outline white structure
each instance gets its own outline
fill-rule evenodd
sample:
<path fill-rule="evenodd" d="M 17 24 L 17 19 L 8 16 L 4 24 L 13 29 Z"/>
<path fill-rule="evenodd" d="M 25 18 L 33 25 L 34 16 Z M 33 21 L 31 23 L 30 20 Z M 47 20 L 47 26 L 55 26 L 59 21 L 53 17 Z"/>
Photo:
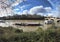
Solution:
<path fill-rule="evenodd" d="M 60 18 L 54 17 L 49 17 L 45 18 L 44 24 L 45 23 L 46 24 L 50 24 L 55 23 L 56 25 L 59 21 L 60 23 Z"/>

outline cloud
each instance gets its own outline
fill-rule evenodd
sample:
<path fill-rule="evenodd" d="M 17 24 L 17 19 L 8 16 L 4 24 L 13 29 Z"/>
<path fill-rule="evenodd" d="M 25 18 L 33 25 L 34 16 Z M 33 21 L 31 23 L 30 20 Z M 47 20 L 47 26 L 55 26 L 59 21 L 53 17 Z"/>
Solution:
<path fill-rule="evenodd" d="M 15 6 L 19 4 L 17 1 L 16 3 L 14 3 L 10 6 Z"/>
<path fill-rule="evenodd" d="M 52 8 L 50 7 L 45 7 L 47 8 L 43 8 L 48 12 L 52 11 Z"/>
<path fill-rule="evenodd" d="M 43 9 L 43 6 L 37 6 L 30 9 L 30 11 L 29 12 L 30 14 L 36 14 L 40 12 L 45 12 L 45 10 Z M 44 11 L 43 10 L 44 10 Z"/>
<path fill-rule="evenodd" d="M 17 11 L 20 9 L 18 8 L 12 10 Z"/>
<path fill-rule="evenodd" d="M 16 0 L 15 3 L 12 4 L 12 6 L 14 6 L 18 5 L 18 4 L 23 2 L 28 0 Z"/>
<path fill-rule="evenodd" d="M 31 8 L 29 12 L 31 14 L 42 14 L 45 13 L 43 14 L 50 12 L 51 12 L 52 9 L 49 7 L 37 6 L 32 8 Z"/>
<path fill-rule="evenodd" d="M 31 14 L 32 16 L 33 14 L 44 15 L 51 13 L 52 10 L 51 7 L 36 6 L 31 8 L 31 9 L 28 10 L 24 10 L 25 7 L 29 5 L 24 5 L 20 7 L 20 9 L 19 8 L 18 9 L 16 8 L 16 9 L 14 9 L 16 14 L 17 13 L 17 14 Z M 19 13 L 17 11 L 19 11 Z M 20 11 L 20 10 L 22 10 Z M 21 12 L 22 11 L 22 12 Z"/>
<path fill-rule="evenodd" d="M 19 14 L 29 14 L 33 15 L 34 14 L 41 15 L 45 15 L 51 13 L 52 9 L 49 7 L 38 6 L 34 6 L 36 7 L 33 7 L 29 10 L 23 10 L 23 12 Z M 25 6 L 24 5 L 24 7 L 25 7 Z"/>
<path fill-rule="evenodd" d="M 29 14 L 34 15 L 32 14 L 42 15 L 46 15 L 50 13 L 51 13 L 52 9 L 49 7 L 37 6 L 34 7 L 29 10 L 23 10 L 23 12 L 19 14 Z"/>
<path fill-rule="evenodd" d="M 28 0 L 20 0 L 20 3 L 23 2 Z"/>
<path fill-rule="evenodd" d="M 44 13 L 37 13 L 37 15 L 45 16 L 44 15 Z"/>
<path fill-rule="evenodd" d="M 22 14 L 28 14 L 28 10 L 24 10 Z"/>

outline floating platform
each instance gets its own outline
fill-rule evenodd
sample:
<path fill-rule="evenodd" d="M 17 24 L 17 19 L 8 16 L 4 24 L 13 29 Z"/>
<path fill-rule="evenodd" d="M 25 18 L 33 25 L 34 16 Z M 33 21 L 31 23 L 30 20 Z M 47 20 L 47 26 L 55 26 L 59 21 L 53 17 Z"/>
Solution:
<path fill-rule="evenodd" d="M 32 23 L 15 23 L 15 25 L 24 26 L 42 26 L 42 24 Z"/>

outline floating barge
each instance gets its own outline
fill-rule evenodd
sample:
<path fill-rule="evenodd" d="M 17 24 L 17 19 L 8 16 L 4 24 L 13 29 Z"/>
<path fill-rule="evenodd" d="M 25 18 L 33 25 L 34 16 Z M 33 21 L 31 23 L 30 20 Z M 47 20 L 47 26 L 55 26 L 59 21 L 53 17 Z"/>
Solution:
<path fill-rule="evenodd" d="M 15 23 L 15 25 L 24 26 L 42 26 L 42 24 L 36 23 Z"/>

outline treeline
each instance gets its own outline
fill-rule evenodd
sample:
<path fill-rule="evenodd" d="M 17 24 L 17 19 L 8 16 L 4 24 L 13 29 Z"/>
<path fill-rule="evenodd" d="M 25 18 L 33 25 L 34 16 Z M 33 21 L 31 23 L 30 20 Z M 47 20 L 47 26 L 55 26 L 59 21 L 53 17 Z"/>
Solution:
<path fill-rule="evenodd" d="M 51 27 L 46 30 L 42 30 L 44 29 L 40 28 L 34 32 L 23 32 L 23 30 L 16 29 L 11 27 L 3 27 L 5 28 L 1 27 L 0 28 L 0 42 L 60 42 L 60 28 L 52 27 Z"/>
<path fill-rule="evenodd" d="M 14 15 L 12 16 L 0 17 L 0 20 L 44 20 L 45 17 L 40 15 Z"/>

